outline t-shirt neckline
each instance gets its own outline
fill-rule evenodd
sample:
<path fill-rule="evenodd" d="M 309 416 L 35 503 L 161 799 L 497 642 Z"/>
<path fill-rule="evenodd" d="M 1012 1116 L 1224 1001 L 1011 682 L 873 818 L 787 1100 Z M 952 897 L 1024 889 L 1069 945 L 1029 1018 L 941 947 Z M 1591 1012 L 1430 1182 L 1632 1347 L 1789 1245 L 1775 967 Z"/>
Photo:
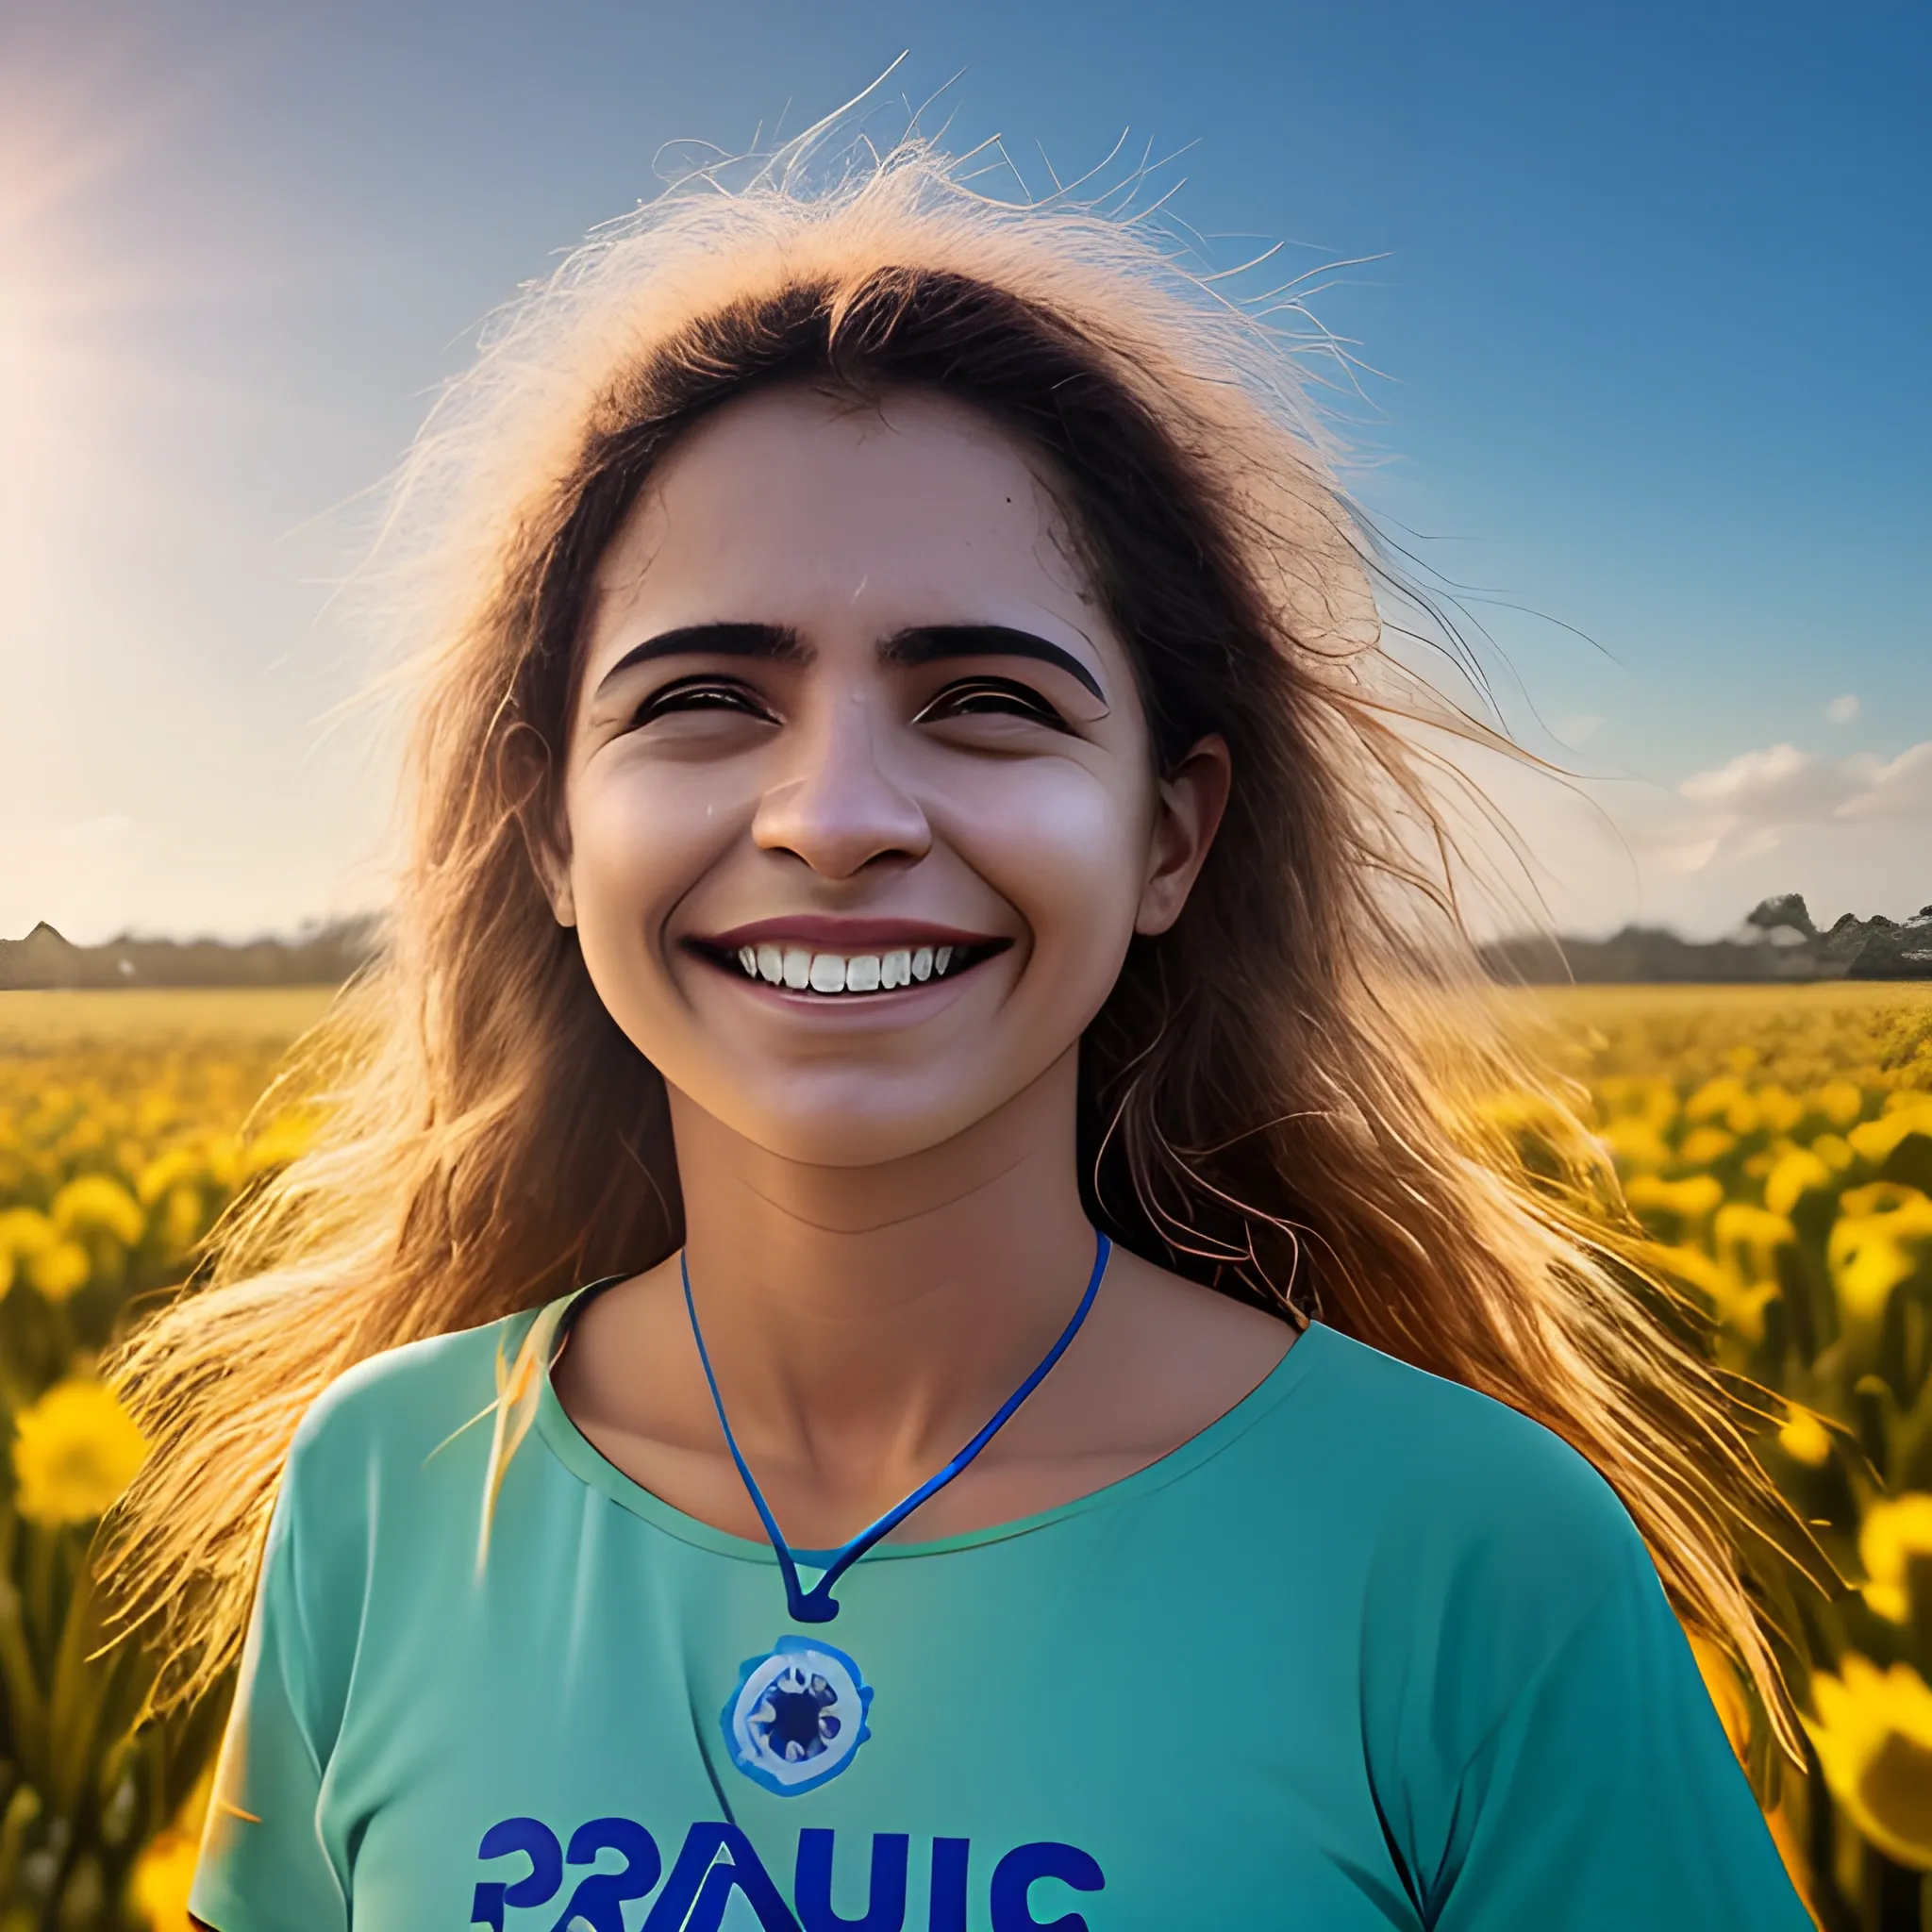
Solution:
<path fill-rule="evenodd" d="M 866 1563 L 941 1556 L 1041 1531 L 1094 1508 L 1115 1507 L 1166 1486 L 1212 1459 L 1251 1429 L 1291 1393 L 1311 1368 L 1311 1355 L 1323 1355 L 1338 1338 L 1324 1323 L 1312 1319 L 1285 1354 L 1250 1391 L 1194 1435 L 1140 1469 L 1084 1494 L 1025 1516 L 941 1538 L 902 1542 L 886 1540 L 867 1553 Z M 587 1486 L 675 1539 L 720 1555 L 776 1566 L 776 1557 L 768 1542 L 740 1537 L 675 1507 L 618 1469 L 584 1436 L 563 1407 L 546 1364 L 539 1379 L 536 1432 L 563 1467 Z M 611 1283 L 593 1281 L 563 1295 L 557 1333 L 566 1336 L 584 1298 Z M 809 1567 L 834 1554 L 794 1547 L 793 1554 Z"/>

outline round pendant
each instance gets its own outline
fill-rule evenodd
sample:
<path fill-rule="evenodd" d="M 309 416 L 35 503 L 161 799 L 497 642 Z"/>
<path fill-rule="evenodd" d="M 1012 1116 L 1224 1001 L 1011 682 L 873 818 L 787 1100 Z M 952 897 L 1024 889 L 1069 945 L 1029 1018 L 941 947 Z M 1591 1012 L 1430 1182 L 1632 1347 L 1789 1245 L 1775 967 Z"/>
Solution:
<path fill-rule="evenodd" d="M 728 1753 L 739 1771 L 778 1795 L 794 1795 L 818 1788 L 843 1771 L 868 1738 L 867 1716 L 874 1693 L 851 1657 L 833 1646 L 808 1639 L 786 1636 L 767 1654 L 743 1663 L 737 1687 L 721 1714 Z"/>

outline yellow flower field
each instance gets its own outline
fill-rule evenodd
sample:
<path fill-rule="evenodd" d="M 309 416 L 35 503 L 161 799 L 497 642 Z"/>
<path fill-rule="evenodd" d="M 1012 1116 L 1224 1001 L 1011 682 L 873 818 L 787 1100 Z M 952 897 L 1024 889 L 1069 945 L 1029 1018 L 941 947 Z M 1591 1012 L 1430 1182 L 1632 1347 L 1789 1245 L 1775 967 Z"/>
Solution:
<path fill-rule="evenodd" d="M 306 1131 L 293 1118 L 247 1134 L 244 1120 L 286 1044 L 326 1007 L 326 990 L 254 992 L 0 993 L 0 1414 L 10 1441 L 0 1481 L 0 1932 L 186 1926 L 186 1889 L 222 1702 L 136 1727 L 150 1679 L 143 1657 L 129 1645 L 98 1657 L 105 1636 L 86 1558 L 98 1522 L 138 1468 L 146 1444 L 94 1369 L 116 1328 L 190 1274 L 197 1243 L 238 1189 L 290 1157 Z"/>
<path fill-rule="evenodd" d="M 1627 1203 L 1649 1235 L 1648 1261 L 1718 1318 L 1717 1359 L 1785 1399 L 1781 1421 L 1764 1429 L 1759 1457 L 1852 1587 L 1837 1602 L 1800 1599 L 1817 1669 L 1800 1691 L 1816 1762 L 1777 1820 L 1781 1844 L 1820 1921 L 1831 1928 L 1920 1926 L 1932 1870 L 1932 987 L 1866 984 L 1785 988 L 1579 988 L 1519 1000 L 1554 1028 L 1554 1058 L 1588 1089 L 1591 1127 L 1613 1155 Z M 1715 1698 L 1734 1725 L 1741 1713 L 1720 1659 L 1700 1652 Z"/>
<path fill-rule="evenodd" d="M 1847 1580 L 1839 1598 L 1802 1601 L 1816 1672 L 1798 1690 L 1815 1759 L 1773 1821 L 1788 1862 L 1827 1930 L 1919 1926 L 1932 1864 L 1932 988 L 1864 986 L 1574 990 L 1508 996 L 1524 1030 L 1572 1075 L 1648 1241 L 1645 1257 L 1716 1319 L 1713 1346 L 1723 1365 L 1777 1393 L 1758 1441 L 1761 1458 Z M 87 1566 L 88 1537 L 145 1449 L 94 1371 L 117 1327 L 191 1274 L 200 1241 L 226 1202 L 304 1145 L 308 1121 L 247 1119 L 284 1046 L 327 1005 L 325 989 L 237 992 L 0 993 L 0 1413 L 11 1444 L 0 1478 L 0 1932 L 75 1926 L 179 1927 L 218 1707 L 130 1730 L 147 1682 L 142 1658 L 125 1648 L 94 1658 L 101 1633 Z M 1744 1705 L 1722 1657 L 1699 1647 L 1714 1701 L 1741 1746 Z M 1538 1108 L 1504 1102 L 1496 1111 L 1529 1149 Z"/>

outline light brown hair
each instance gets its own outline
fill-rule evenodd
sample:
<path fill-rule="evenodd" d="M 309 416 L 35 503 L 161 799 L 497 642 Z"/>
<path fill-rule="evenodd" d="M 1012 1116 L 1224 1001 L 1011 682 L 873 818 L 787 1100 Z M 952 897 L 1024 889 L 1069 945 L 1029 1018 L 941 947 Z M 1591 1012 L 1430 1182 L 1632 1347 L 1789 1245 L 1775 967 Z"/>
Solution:
<path fill-rule="evenodd" d="M 541 1304 L 592 1276 L 647 1269 L 675 1248 L 682 1224 L 660 1079 L 605 1011 L 529 861 L 525 831 L 552 824 L 591 572 L 659 458 L 706 412 L 759 383 L 808 381 L 864 397 L 907 386 L 942 391 L 1004 425 L 1049 475 L 1141 684 L 1158 764 L 1218 731 L 1232 751 L 1233 799 L 1197 888 L 1170 934 L 1135 941 L 1114 993 L 1082 1042 L 1081 1165 L 1090 1213 L 1127 1248 L 1299 1323 L 1311 1314 L 1385 1351 L 1500 1399 L 1567 1438 L 1619 1491 L 1683 1618 L 1739 1659 L 1755 1697 L 1760 1774 L 1798 1735 L 1780 1669 L 1784 1566 L 1823 1561 L 1750 1455 L 1751 1400 L 1707 1362 L 1705 1323 L 1621 1254 L 1602 1155 L 1491 1022 L 1462 924 L 1449 768 L 1422 749 L 1412 724 L 1498 743 L 1393 661 L 1377 609 L 1410 593 L 1338 484 L 1279 343 L 1127 225 L 1071 207 L 1022 208 L 980 197 L 914 143 L 813 194 L 771 173 L 741 192 L 684 192 L 604 233 L 512 312 L 431 421 L 402 479 L 397 525 L 418 539 L 403 859 L 378 957 L 345 991 L 268 1099 L 320 1094 L 330 1106 L 315 1146 L 224 1218 L 208 1279 L 134 1333 L 116 1379 L 157 1449 L 116 1520 L 111 1562 L 125 1614 L 163 1643 L 173 1690 L 199 1689 L 235 1657 L 278 1474 L 298 1418 L 333 1376 L 376 1351 Z M 1540 1092 L 1540 1167 L 1525 1165 L 1490 1098 Z"/>

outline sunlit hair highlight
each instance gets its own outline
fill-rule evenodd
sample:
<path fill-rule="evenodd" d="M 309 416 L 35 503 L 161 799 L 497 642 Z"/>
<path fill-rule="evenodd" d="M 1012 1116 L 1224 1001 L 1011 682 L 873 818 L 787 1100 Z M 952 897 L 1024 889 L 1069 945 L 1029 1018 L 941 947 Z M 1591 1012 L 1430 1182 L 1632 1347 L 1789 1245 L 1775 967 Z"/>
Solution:
<path fill-rule="evenodd" d="M 124 1614 L 164 1646 L 172 1693 L 204 1687 L 237 1656 L 275 1486 L 299 1417 L 335 1375 L 378 1351 L 541 1305 L 593 1276 L 648 1269 L 676 1247 L 682 1222 L 661 1081 L 608 1014 L 538 881 L 528 843 L 558 836 L 558 784 L 591 572 L 667 449 L 711 410 L 759 383 L 806 380 L 863 399 L 912 386 L 982 409 L 1027 447 L 1058 498 L 1140 678 L 1159 764 L 1217 731 L 1232 750 L 1234 798 L 1189 907 L 1169 935 L 1136 940 L 1116 991 L 1082 1042 L 1081 1166 L 1092 1218 L 1129 1249 L 1301 1324 L 1310 1317 L 1505 1402 L 1565 1437 L 1610 1481 L 1638 1523 L 1678 1612 L 1739 1661 L 1752 1694 L 1759 1789 L 1799 1735 L 1781 1669 L 1796 1622 L 1785 1578 L 1824 1561 L 1751 1457 L 1754 1396 L 1709 1365 L 1707 1320 L 1633 1266 L 1602 1152 L 1495 1024 L 1464 923 L 1464 830 L 1487 807 L 1456 772 L 1455 746 L 1508 747 L 1386 648 L 1389 613 L 1432 611 L 1337 485 L 1333 453 L 1278 333 L 1188 273 L 1154 230 L 1066 199 L 1025 207 L 983 196 L 930 149 L 913 142 L 808 188 L 798 152 L 735 190 L 700 180 L 603 231 L 496 322 L 471 374 L 442 397 L 403 471 L 381 551 L 413 648 L 391 683 L 410 717 L 393 900 L 375 961 L 347 987 L 263 1104 L 322 1097 L 329 1110 L 313 1148 L 232 1209 L 216 1231 L 209 1278 L 135 1332 L 115 1378 L 157 1449 L 115 1523 L 110 1573 Z M 492 1484 L 527 1424 L 549 1342 L 540 1327 L 500 1374 Z M 1491 1103 L 1503 1093 L 1535 1096 L 1537 1162 Z"/>

